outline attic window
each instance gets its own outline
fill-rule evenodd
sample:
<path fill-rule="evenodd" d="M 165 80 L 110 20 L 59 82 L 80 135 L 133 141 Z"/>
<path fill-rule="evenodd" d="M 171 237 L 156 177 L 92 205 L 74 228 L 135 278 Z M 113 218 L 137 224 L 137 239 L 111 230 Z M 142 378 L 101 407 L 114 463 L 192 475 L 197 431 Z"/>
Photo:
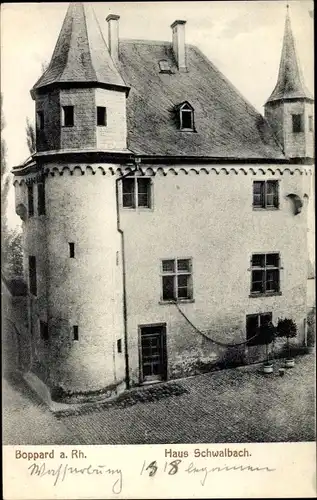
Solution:
<path fill-rule="evenodd" d="M 183 103 L 183 104 L 179 106 L 179 116 L 180 130 L 189 131 L 194 131 L 194 111 L 192 107 L 189 103 Z"/>
<path fill-rule="evenodd" d="M 165 60 L 160 60 L 159 63 L 160 73 L 171 73 L 171 69 L 169 61 Z"/>

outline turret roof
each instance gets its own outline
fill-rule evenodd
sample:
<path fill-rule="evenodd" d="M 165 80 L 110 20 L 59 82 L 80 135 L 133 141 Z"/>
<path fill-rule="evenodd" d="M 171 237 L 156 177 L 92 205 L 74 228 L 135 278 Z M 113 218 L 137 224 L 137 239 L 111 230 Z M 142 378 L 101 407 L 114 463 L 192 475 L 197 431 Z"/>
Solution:
<path fill-rule="evenodd" d="M 292 99 L 303 98 L 312 99 L 312 96 L 305 86 L 297 56 L 294 38 L 291 27 L 289 12 L 289 8 L 287 8 L 283 44 L 277 83 L 271 95 L 266 103 L 283 99 Z"/>
<path fill-rule="evenodd" d="M 33 87 L 33 91 L 49 85 L 65 83 L 97 83 L 105 85 L 126 87 L 126 86 L 110 55 L 92 6 L 90 3 L 70 2 L 50 63 L 47 69 Z"/>

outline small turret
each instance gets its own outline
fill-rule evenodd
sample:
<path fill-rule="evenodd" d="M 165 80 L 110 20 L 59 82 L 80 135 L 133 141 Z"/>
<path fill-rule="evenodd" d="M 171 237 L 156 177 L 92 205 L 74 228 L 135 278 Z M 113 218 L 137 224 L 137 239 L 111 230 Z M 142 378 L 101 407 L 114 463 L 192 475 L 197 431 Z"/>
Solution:
<path fill-rule="evenodd" d="M 122 78 L 109 51 L 90 3 L 70 3 L 48 68 L 36 83 L 31 91 L 31 95 L 36 103 L 36 115 L 37 151 L 82 150 L 124 150 L 126 146 L 125 100 L 129 90 Z M 118 113 L 121 119 L 119 129 L 117 117 Z"/>
<path fill-rule="evenodd" d="M 282 51 L 277 83 L 271 95 L 265 104 L 265 116 L 272 128 L 278 140 L 283 147 L 286 157 L 293 159 L 313 158 L 313 98 L 311 94 L 305 86 L 300 66 L 298 61 L 294 39 L 291 27 L 288 5 L 287 10 Z"/>

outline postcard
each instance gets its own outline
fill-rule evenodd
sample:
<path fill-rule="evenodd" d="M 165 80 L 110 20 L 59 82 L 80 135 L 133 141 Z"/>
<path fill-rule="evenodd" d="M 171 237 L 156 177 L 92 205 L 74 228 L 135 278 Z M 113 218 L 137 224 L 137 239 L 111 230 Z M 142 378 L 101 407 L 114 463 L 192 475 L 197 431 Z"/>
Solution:
<path fill-rule="evenodd" d="M 316 498 L 315 330 L 315 201 L 313 59 L 313 4 L 310 0 L 274 1 L 222 1 L 196 2 L 2 3 L 1 22 L 1 176 L 3 464 L 4 496 L 6 500 L 177 498 Z"/>

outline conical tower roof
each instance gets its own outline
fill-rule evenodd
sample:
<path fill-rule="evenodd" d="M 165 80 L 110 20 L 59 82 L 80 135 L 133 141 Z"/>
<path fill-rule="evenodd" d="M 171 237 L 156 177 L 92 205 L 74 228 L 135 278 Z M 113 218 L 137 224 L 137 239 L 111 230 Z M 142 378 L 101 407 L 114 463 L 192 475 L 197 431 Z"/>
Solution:
<path fill-rule="evenodd" d="M 90 83 L 127 88 L 110 55 L 91 4 L 86 3 L 70 2 L 50 63 L 47 69 L 34 86 L 31 93 L 43 87 L 68 83 L 83 84 Z"/>
<path fill-rule="evenodd" d="M 313 97 L 305 86 L 297 56 L 294 38 L 291 27 L 289 12 L 289 8 L 287 7 L 283 44 L 277 83 L 271 95 L 267 101 L 266 104 L 273 101 L 288 99 L 293 99 L 302 98 L 313 99 Z"/>

